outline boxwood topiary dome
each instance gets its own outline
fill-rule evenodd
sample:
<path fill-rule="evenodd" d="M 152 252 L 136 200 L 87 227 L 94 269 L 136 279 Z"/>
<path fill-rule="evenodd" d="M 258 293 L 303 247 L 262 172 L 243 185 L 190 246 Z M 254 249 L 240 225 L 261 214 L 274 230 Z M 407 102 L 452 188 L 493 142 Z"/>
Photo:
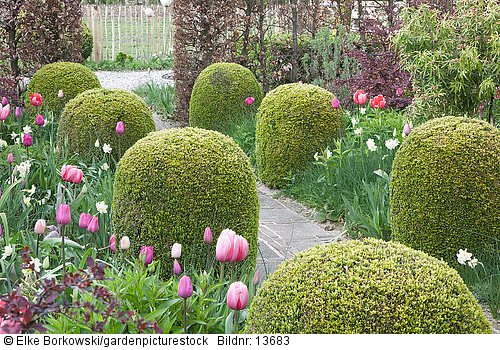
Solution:
<path fill-rule="evenodd" d="M 116 159 L 138 140 L 155 130 L 155 124 L 151 112 L 145 103 L 136 95 L 130 92 L 121 90 L 109 90 L 102 88 L 83 92 L 75 98 L 68 102 L 62 114 L 57 134 L 59 145 L 66 143 L 70 153 L 77 153 L 88 158 L 93 155 L 101 156 L 103 151 L 101 147 L 105 144 L 111 145 L 112 152 Z M 116 126 L 119 121 L 123 121 L 125 131 L 123 135 L 116 135 Z M 95 147 L 96 140 L 99 140 L 100 148 Z"/>
<path fill-rule="evenodd" d="M 348 241 L 315 246 L 282 263 L 261 287 L 251 305 L 247 318 L 246 331 L 252 333 L 445 333 L 491 333 L 491 329 L 477 302 L 456 271 L 443 262 L 428 255 L 397 243 L 371 239 L 362 241 Z"/>
<path fill-rule="evenodd" d="M 333 144 L 335 139 L 339 137 L 343 128 L 343 120 L 341 108 L 333 109 L 331 103 L 334 95 L 323 88 L 308 84 L 295 83 L 282 85 L 267 94 L 260 107 L 257 116 L 256 145 L 256 155 L 258 175 L 263 182 L 271 187 L 283 187 L 287 182 L 285 178 L 292 174 L 305 168 L 307 164 L 311 162 L 316 152 L 322 152 L 328 145 Z"/>
<path fill-rule="evenodd" d="M 233 128 L 254 117 L 262 99 L 263 92 L 253 73 L 248 69 L 235 63 L 217 63 L 211 65 L 202 71 L 196 80 L 192 92 L 190 103 L 190 126 L 219 131 L 226 134 L 230 133 Z M 250 107 L 245 104 L 246 97 L 254 97 L 255 101 Z"/>
<path fill-rule="evenodd" d="M 195 128 L 165 130 L 153 133 L 140 140 L 126 152 L 120 161 L 115 178 L 113 200 L 113 226 L 116 233 L 121 236 L 126 235 L 130 237 L 132 255 L 137 256 L 142 245 L 153 246 L 155 250 L 155 259 L 162 261 L 164 274 L 171 274 L 173 261 L 169 259 L 171 246 L 175 243 L 182 243 L 182 256 L 181 263 L 185 269 L 190 268 L 194 269 L 205 268 L 206 260 L 206 246 L 202 240 L 205 227 L 211 227 L 214 237 L 213 252 L 215 252 L 215 243 L 222 229 L 230 228 L 247 239 L 250 247 L 248 256 L 243 265 L 254 268 L 256 259 L 259 206 L 256 185 L 256 179 L 248 158 L 232 139 L 218 132 Z"/>
<path fill-rule="evenodd" d="M 481 256 L 486 253 L 498 251 L 500 236 L 500 131 L 486 122 L 458 117 L 446 117 L 431 120 L 412 131 L 397 153 L 393 163 L 391 191 L 392 224 L 394 239 L 416 249 L 424 251 L 436 257 L 441 258 L 452 264 L 457 264 L 457 251 L 467 248 L 474 256 Z"/>
<path fill-rule="evenodd" d="M 28 86 L 26 96 L 26 104 L 29 105 L 29 95 L 32 93 L 40 93 L 44 99 L 43 107 L 47 107 L 50 111 L 60 111 L 67 102 L 82 92 L 88 90 L 101 87 L 99 80 L 95 74 L 88 68 L 78 63 L 66 62 L 56 62 L 44 66 L 35 73 Z M 58 97 L 59 90 L 63 90 L 64 96 L 62 99 Z"/>

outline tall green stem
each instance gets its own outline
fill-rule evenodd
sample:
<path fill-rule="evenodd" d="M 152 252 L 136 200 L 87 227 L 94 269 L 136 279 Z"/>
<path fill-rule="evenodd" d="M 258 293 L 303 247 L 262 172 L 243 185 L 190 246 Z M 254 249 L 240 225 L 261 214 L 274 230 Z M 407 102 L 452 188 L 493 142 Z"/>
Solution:
<path fill-rule="evenodd" d="M 183 311 L 184 329 L 184 334 L 187 334 L 187 299 L 185 298 L 183 298 Z"/>

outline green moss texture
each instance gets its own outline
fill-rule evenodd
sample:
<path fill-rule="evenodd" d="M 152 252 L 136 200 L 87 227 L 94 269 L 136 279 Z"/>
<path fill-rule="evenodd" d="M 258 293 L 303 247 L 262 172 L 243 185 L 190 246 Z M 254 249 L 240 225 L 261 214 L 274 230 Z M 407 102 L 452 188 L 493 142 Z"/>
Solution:
<path fill-rule="evenodd" d="M 312 161 L 316 152 L 321 152 L 341 135 L 343 128 L 343 121 L 342 110 L 332 108 L 331 103 L 334 95 L 323 88 L 308 84 L 295 83 L 282 85 L 267 94 L 260 107 L 257 116 L 256 143 L 256 153 L 258 176 L 266 184 L 271 187 L 284 187 L 287 183 L 286 178 L 303 169 Z"/>
<path fill-rule="evenodd" d="M 253 333 L 414 333 L 491 333 L 491 327 L 478 304 L 456 271 L 443 262 L 428 255 L 397 243 L 371 239 L 362 241 L 347 241 L 315 246 L 280 264 L 277 270 L 262 285 L 252 303 L 247 317 L 246 332 Z"/>
<path fill-rule="evenodd" d="M 26 105 L 29 105 L 29 95 L 32 93 L 40 93 L 44 99 L 43 107 L 45 107 L 52 111 L 60 111 L 66 103 L 82 92 L 92 89 L 101 87 L 99 80 L 95 74 L 88 68 L 78 63 L 66 62 L 56 62 L 44 66 L 36 72 L 29 83 L 26 95 Z M 63 90 L 64 96 L 62 99 L 58 97 L 59 90 Z"/>
<path fill-rule="evenodd" d="M 138 140 L 155 130 L 155 124 L 151 112 L 146 104 L 136 95 L 130 92 L 121 90 L 110 90 L 101 88 L 83 92 L 75 98 L 68 102 L 62 114 L 57 134 L 59 145 L 67 144 L 69 154 L 76 153 L 88 158 L 94 155 L 100 157 L 103 153 L 102 147 L 105 143 L 111 146 L 113 156 L 117 159 Z M 124 121 L 125 133 L 121 136 L 116 134 L 116 125 L 118 121 Z M 99 139 L 100 148 L 95 147 L 95 141 Z"/>
<path fill-rule="evenodd" d="M 242 266 L 253 271 L 256 261 L 259 205 L 256 186 L 256 179 L 248 158 L 232 139 L 218 132 L 198 128 L 167 129 L 153 133 L 140 140 L 125 153 L 120 162 L 115 176 L 113 204 L 113 230 L 120 236 L 126 235 L 130 237 L 132 255 L 136 257 L 142 245 L 153 246 L 155 250 L 155 259 L 161 261 L 164 276 L 171 273 L 173 261 L 170 257 L 170 249 L 174 243 L 182 243 L 182 254 L 181 265 L 186 269 L 198 270 L 206 267 L 206 246 L 202 240 L 205 227 L 211 227 L 214 239 L 212 248 L 214 254 L 216 240 L 223 229 L 230 228 L 247 239 L 249 244 L 249 254 Z"/>
<path fill-rule="evenodd" d="M 263 94 L 261 87 L 252 72 L 248 69 L 240 65 L 233 63 L 217 63 L 211 65 L 202 71 L 196 80 L 193 89 L 190 101 L 190 126 L 219 131 L 225 134 L 229 134 L 235 127 L 242 124 L 246 121 L 254 118 L 257 110 L 262 100 Z M 250 106 L 246 106 L 245 101 L 246 97 L 255 97 L 255 102 Z"/>
<path fill-rule="evenodd" d="M 393 162 L 391 192 L 392 227 L 394 239 L 416 249 L 421 250 L 452 264 L 457 264 L 457 251 L 465 248 L 475 256 L 481 256 L 486 253 L 497 251 L 500 237 L 500 131 L 486 122 L 458 117 L 447 117 L 431 120 L 412 131 L 409 136 L 399 149 Z"/>

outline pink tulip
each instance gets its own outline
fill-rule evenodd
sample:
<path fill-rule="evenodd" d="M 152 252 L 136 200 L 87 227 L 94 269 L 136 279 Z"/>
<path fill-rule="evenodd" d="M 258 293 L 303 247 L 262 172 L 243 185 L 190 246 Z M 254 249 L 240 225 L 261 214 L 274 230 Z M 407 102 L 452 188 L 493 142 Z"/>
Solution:
<path fill-rule="evenodd" d="M 207 227 L 204 232 L 204 242 L 207 244 L 211 244 L 213 241 L 213 237 L 211 231 L 212 230 L 208 227 Z"/>
<path fill-rule="evenodd" d="M 248 289 L 246 285 L 241 282 L 235 282 L 230 285 L 226 298 L 228 307 L 234 310 L 243 310 L 248 304 L 249 295 L 248 294 Z"/>
<path fill-rule="evenodd" d="M 116 235 L 114 234 L 112 234 L 109 241 L 109 247 L 112 253 L 116 253 Z"/>
<path fill-rule="evenodd" d="M 193 287 L 189 276 L 184 276 L 180 279 L 178 287 L 178 295 L 182 298 L 186 299 L 192 296 L 193 292 Z"/>
<path fill-rule="evenodd" d="M 253 285 L 256 285 L 254 286 L 258 285 L 259 281 L 259 273 L 257 269 L 254 274 L 254 276 L 252 281 Z"/>
<path fill-rule="evenodd" d="M 245 100 L 245 102 L 246 106 L 250 106 L 255 102 L 255 98 L 253 97 L 247 97 Z"/>
<path fill-rule="evenodd" d="M 373 108 L 378 108 L 382 109 L 385 107 L 386 101 L 383 95 L 379 95 L 374 98 L 370 99 L 370 106 Z"/>
<path fill-rule="evenodd" d="M 125 132 L 124 122 L 120 121 L 116 123 L 116 128 L 115 130 L 117 135 L 123 135 Z"/>
<path fill-rule="evenodd" d="M 33 142 L 33 139 L 31 135 L 29 134 L 25 134 L 24 133 L 22 142 L 23 146 L 28 147 L 32 146 Z"/>
<path fill-rule="evenodd" d="M 340 102 L 337 98 L 333 98 L 332 101 L 331 106 L 332 104 L 332 108 L 336 109 L 340 107 Z"/>
<path fill-rule="evenodd" d="M 182 248 L 181 244 L 177 243 L 174 243 L 171 249 L 171 257 L 175 259 L 177 259 L 181 257 L 181 252 Z"/>
<path fill-rule="evenodd" d="M 70 207 L 66 204 L 60 204 L 58 208 L 56 214 L 56 220 L 59 225 L 68 225 L 71 221 Z"/>
<path fill-rule="evenodd" d="M 2 105 L 4 105 L 4 106 L 9 104 L 8 98 L 4 96 L 3 98 L 2 96 Z"/>
<path fill-rule="evenodd" d="M 62 180 L 68 182 L 76 184 L 82 183 L 81 182 L 83 178 L 83 171 L 81 170 L 76 166 L 68 165 L 64 165 L 61 170 L 61 174 Z"/>
<path fill-rule="evenodd" d="M 15 110 L 15 116 L 16 118 L 20 118 L 22 116 L 23 112 L 22 107 L 16 107 Z"/>
<path fill-rule="evenodd" d="M 123 236 L 121 240 L 120 241 L 120 248 L 123 250 L 128 250 L 130 247 L 130 240 L 128 236 Z"/>
<path fill-rule="evenodd" d="M 92 216 L 89 221 L 88 224 L 87 230 L 91 233 L 96 233 L 99 229 L 99 221 L 97 217 L 98 216 Z M 115 239 L 116 241 L 116 238 Z"/>
<path fill-rule="evenodd" d="M 234 240 L 236 235 L 233 230 L 225 229 L 220 235 L 217 241 L 216 250 L 216 257 L 219 262 L 230 262 L 232 258 L 234 247 L 233 249 Z"/>
<path fill-rule="evenodd" d="M 241 262 L 247 257 L 249 249 L 249 245 L 247 240 L 243 237 L 239 235 L 236 235 L 234 239 L 233 248 L 233 254 L 230 261 L 233 262 Z"/>
<path fill-rule="evenodd" d="M 8 104 L 4 106 L 0 109 L 0 121 L 5 121 L 8 117 L 10 114 L 10 105 Z"/>
<path fill-rule="evenodd" d="M 42 115 L 38 114 L 36 117 L 35 124 L 40 127 L 42 127 L 45 123 L 44 117 Z"/>
<path fill-rule="evenodd" d="M 13 153 L 9 153 L 7 156 L 7 162 L 9 165 L 13 163 L 14 159 Z"/>
<path fill-rule="evenodd" d="M 59 90 L 58 93 L 58 97 L 62 99 L 64 96 L 63 90 Z"/>
<path fill-rule="evenodd" d="M 34 229 L 34 231 L 35 233 L 40 235 L 44 233 L 46 229 L 46 221 L 42 219 L 38 219 L 36 223 Z"/>
<path fill-rule="evenodd" d="M 176 258 L 174 261 L 173 267 L 173 271 L 176 276 L 178 276 L 182 273 L 182 269 L 178 261 L 177 260 Z"/>
<path fill-rule="evenodd" d="M 408 123 L 406 123 L 403 128 L 403 134 L 404 136 L 408 136 L 410 134 L 411 130 L 411 125 Z"/>
<path fill-rule="evenodd" d="M 43 101 L 43 96 L 38 93 L 33 93 L 31 94 L 30 95 L 30 104 L 33 106 L 38 107 L 42 105 Z"/>
<path fill-rule="evenodd" d="M 82 212 L 80 215 L 79 222 L 79 226 L 81 229 L 85 229 L 88 227 L 90 219 L 91 219 L 91 214 Z"/>
<path fill-rule="evenodd" d="M 364 90 L 357 90 L 354 95 L 353 97 L 354 101 L 355 104 L 359 105 L 363 105 L 366 103 L 367 99 L 367 95 Z"/>
<path fill-rule="evenodd" d="M 152 263 L 153 259 L 153 247 L 151 246 L 142 246 L 140 252 L 139 260 L 144 262 L 144 263 L 146 266 Z"/>

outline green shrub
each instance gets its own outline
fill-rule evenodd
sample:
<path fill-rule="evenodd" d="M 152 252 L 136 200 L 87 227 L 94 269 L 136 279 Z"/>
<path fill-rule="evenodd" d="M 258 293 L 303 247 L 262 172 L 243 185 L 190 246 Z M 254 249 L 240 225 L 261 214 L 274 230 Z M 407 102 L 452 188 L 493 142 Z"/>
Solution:
<path fill-rule="evenodd" d="M 62 109 L 67 102 L 83 91 L 101 87 L 99 80 L 95 74 L 89 69 L 81 64 L 68 62 L 56 62 L 44 66 L 34 74 L 28 86 L 25 103 L 29 106 L 29 95 L 32 93 L 40 93 L 44 99 L 44 106 L 53 111 L 58 111 Z M 64 96 L 61 100 L 58 96 L 59 89 L 63 91 Z"/>
<path fill-rule="evenodd" d="M 262 286 L 252 303 L 247 317 L 246 332 L 254 333 L 491 333 L 491 329 L 477 302 L 456 271 L 443 262 L 401 244 L 366 238 L 364 241 L 348 241 L 315 246 L 282 263 Z"/>
<path fill-rule="evenodd" d="M 117 159 L 138 140 L 155 130 L 155 124 L 151 112 L 145 103 L 135 94 L 121 90 L 110 90 L 101 88 L 83 92 L 67 104 L 62 114 L 57 134 L 59 144 L 67 143 L 69 153 L 77 153 L 87 158 L 93 155 L 102 155 L 102 149 L 94 147 L 97 139 L 102 147 L 105 143 L 111 146 L 113 156 Z M 120 136 L 116 134 L 116 125 L 118 121 L 124 122 L 125 134 Z"/>
<path fill-rule="evenodd" d="M 500 54 L 500 27 L 497 22 L 500 15 L 500 5 L 499 1 L 481 0 L 457 0 L 454 13 L 444 16 L 441 10 L 433 9 L 423 5 L 419 8 L 408 7 L 404 9 L 402 17 L 402 27 L 394 38 L 404 68 L 411 73 L 412 83 L 415 88 L 415 117 L 421 121 L 447 115 L 466 115 L 472 118 L 484 105 L 488 116 L 491 120 L 495 91 L 500 84 L 500 71 L 498 67 L 498 58 Z"/>
<path fill-rule="evenodd" d="M 335 95 L 322 88 L 312 85 L 299 83 L 282 85 L 272 91 L 264 98 L 257 115 L 256 144 L 256 154 L 258 174 L 263 182 L 272 187 L 283 187 L 287 182 L 286 177 L 305 168 L 307 164 L 311 162 L 316 152 L 321 152 L 329 145 L 334 143 L 335 139 L 340 136 L 343 126 L 343 118 L 341 109 L 332 109 L 331 102 Z"/>
<path fill-rule="evenodd" d="M 473 119 L 453 117 L 446 117 L 431 120 L 412 131 L 397 153 L 393 163 L 391 191 L 391 200 L 393 235 L 394 239 L 416 249 L 421 250 L 455 265 L 457 250 L 466 248 L 475 255 L 495 251 L 495 240 L 500 239 L 500 144 L 500 131 L 487 123 Z"/>
<path fill-rule="evenodd" d="M 258 82 L 252 72 L 246 68 L 234 63 L 217 63 L 208 67 L 202 71 L 196 80 L 193 89 L 190 102 L 190 126 L 219 131 L 226 134 L 232 128 L 236 125 L 240 125 L 255 116 L 258 107 L 262 100 L 262 90 Z M 250 106 L 246 106 L 245 101 L 246 97 L 255 97 L 255 102 Z"/>
<path fill-rule="evenodd" d="M 90 57 L 93 50 L 93 37 L 92 33 L 90 29 L 85 22 L 82 22 L 82 56 L 83 60 L 87 60 Z"/>
<path fill-rule="evenodd" d="M 115 177 L 113 204 L 113 227 L 118 236 L 126 235 L 130 237 L 132 255 L 136 257 L 142 245 L 152 245 L 155 249 L 155 259 L 159 259 L 163 265 L 162 269 L 167 275 L 171 270 L 170 247 L 177 242 L 182 244 L 182 265 L 196 270 L 206 267 L 206 246 L 203 241 L 203 233 L 206 226 L 211 227 L 216 241 L 221 231 L 227 227 L 248 239 L 250 249 L 245 265 L 254 267 L 256 258 L 259 206 L 256 187 L 256 179 L 247 157 L 232 139 L 217 132 L 196 128 L 182 128 L 165 130 L 151 134 L 140 140 L 125 153 L 120 162 Z M 211 245 L 215 252 L 215 244 Z"/>

